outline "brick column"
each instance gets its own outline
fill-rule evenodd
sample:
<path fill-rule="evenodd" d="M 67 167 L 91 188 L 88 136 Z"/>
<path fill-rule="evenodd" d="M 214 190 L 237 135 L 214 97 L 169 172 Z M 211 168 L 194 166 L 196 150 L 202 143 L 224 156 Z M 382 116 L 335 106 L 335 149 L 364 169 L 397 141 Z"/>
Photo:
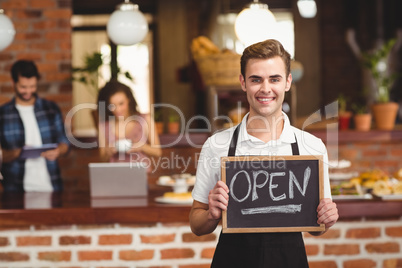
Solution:
<path fill-rule="evenodd" d="M 72 105 L 72 87 L 70 79 L 71 73 L 71 28 L 70 21 L 72 13 L 71 0 L 1 0 L 1 8 L 5 9 L 5 14 L 11 19 L 15 27 L 16 33 L 13 43 L 3 51 L 0 51 L 0 93 L 1 97 L 0 102 L 2 102 L 13 97 L 14 91 L 10 74 L 11 65 L 18 59 L 26 59 L 33 60 L 37 64 L 42 77 L 39 83 L 39 95 L 57 102 L 65 115 L 70 110 Z"/>

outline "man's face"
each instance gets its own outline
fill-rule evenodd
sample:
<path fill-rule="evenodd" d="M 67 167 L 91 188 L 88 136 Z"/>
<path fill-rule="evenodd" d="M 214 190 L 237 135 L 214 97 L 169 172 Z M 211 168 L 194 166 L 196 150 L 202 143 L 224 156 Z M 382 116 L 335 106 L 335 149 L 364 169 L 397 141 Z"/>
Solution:
<path fill-rule="evenodd" d="M 261 116 L 265 118 L 274 116 L 277 119 L 282 116 L 282 104 L 284 100 L 285 94 L 290 89 L 292 78 L 290 73 L 288 77 L 286 77 L 286 71 L 284 61 L 279 57 L 276 57 L 268 59 L 252 59 L 248 61 L 245 71 L 245 78 L 240 74 L 240 80 L 243 91 L 246 92 L 248 101 L 250 106 L 250 116 Z"/>
<path fill-rule="evenodd" d="M 35 99 L 35 94 L 37 90 L 37 78 L 35 77 L 28 78 L 26 77 L 19 76 L 18 82 L 15 83 L 15 89 L 17 101 L 22 104 L 26 103 L 27 104 L 32 104 Z"/>

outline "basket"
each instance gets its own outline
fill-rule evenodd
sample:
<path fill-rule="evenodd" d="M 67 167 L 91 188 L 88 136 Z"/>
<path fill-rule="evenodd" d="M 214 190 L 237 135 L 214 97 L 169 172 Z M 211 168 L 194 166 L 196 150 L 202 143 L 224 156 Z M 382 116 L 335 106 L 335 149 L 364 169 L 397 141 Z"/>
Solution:
<path fill-rule="evenodd" d="M 229 53 L 222 53 L 220 54 L 215 54 L 200 56 L 194 58 L 198 69 L 201 75 L 203 82 L 206 86 L 217 85 L 239 85 L 240 61 L 241 55 Z"/>

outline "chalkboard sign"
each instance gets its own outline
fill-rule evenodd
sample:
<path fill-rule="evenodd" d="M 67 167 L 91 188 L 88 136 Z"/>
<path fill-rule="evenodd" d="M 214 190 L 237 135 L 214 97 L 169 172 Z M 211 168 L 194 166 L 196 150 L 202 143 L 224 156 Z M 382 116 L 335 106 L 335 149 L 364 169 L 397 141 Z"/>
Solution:
<path fill-rule="evenodd" d="M 319 202 L 323 197 L 323 156 L 309 156 L 252 156 L 222 157 L 221 162 L 221 168 L 222 180 L 229 186 L 229 202 L 227 211 L 223 212 L 222 224 L 224 233 L 249 232 L 280 232 L 323 231 L 326 226 L 317 224 L 317 209 Z"/>

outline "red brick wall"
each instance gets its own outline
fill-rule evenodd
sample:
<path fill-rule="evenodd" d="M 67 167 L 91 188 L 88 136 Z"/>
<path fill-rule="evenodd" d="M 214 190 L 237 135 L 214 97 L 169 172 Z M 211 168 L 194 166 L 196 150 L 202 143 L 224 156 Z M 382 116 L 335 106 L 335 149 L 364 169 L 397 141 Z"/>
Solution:
<path fill-rule="evenodd" d="M 338 151 L 339 159 L 343 159 L 351 161 L 352 164 L 350 168 L 343 171 L 347 172 L 351 171 L 356 172 L 363 172 L 375 169 L 381 169 L 391 175 L 400 168 L 402 168 L 402 142 L 398 141 L 392 142 L 368 142 L 348 143 L 340 144 L 336 146 L 328 146 L 329 157 L 334 152 Z"/>
<path fill-rule="evenodd" d="M 339 222 L 323 236 L 317 237 L 305 234 L 306 249 L 308 256 L 311 268 L 328 267 L 350 268 L 355 267 L 361 267 L 368 268 L 373 267 L 393 268 L 402 267 L 401 248 L 402 230 L 401 221 L 397 219 L 396 220 L 380 221 L 365 221 Z"/>
<path fill-rule="evenodd" d="M 204 236 L 198 237 L 191 233 L 188 223 L 175 223 L 173 224 L 125 225 L 116 224 L 93 226 L 80 225 L 51 227 L 47 226 L 30 226 L 19 230 L 14 229 L 0 230 L 0 262 L 6 267 L 53 267 L 58 266 L 83 268 L 89 265 L 107 267 L 131 267 L 135 264 L 139 267 L 194 268 L 207 268 L 210 264 L 220 232 L 220 227 L 214 233 Z M 367 220 L 342 221 L 333 226 L 324 236 L 316 237 L 304 233 L 304 237 L 310 268 L 320 268 L 324 267 L 337 268 L 373 268 L 377 267 L 390 268 L 402 268 L 402 224 L 400 219 L 376 220 Z"/>
<path fill-rule="evenodd" d="M 71 28 L 70 21 L 72 13 L 71 6 L 71 0 L 1 0 L 1 8 L 5 9 L 5 14 L 11 19 L 15 27 L 16 33 L 13 43 L 7 48 L 0 52 L 0 89 L 1 101 L 11 98 L 14 94 L 10 72 L 11 65 L 18 59 L 27 59 L 34 60 L 37 64 L 42 77 L 39 84 L 39 92 L 40 96 L 54 100 L 58 103 L 64 114 L 71 109 L 72 101 L 72 88 L 70 80 L 71 72 Z"/>

